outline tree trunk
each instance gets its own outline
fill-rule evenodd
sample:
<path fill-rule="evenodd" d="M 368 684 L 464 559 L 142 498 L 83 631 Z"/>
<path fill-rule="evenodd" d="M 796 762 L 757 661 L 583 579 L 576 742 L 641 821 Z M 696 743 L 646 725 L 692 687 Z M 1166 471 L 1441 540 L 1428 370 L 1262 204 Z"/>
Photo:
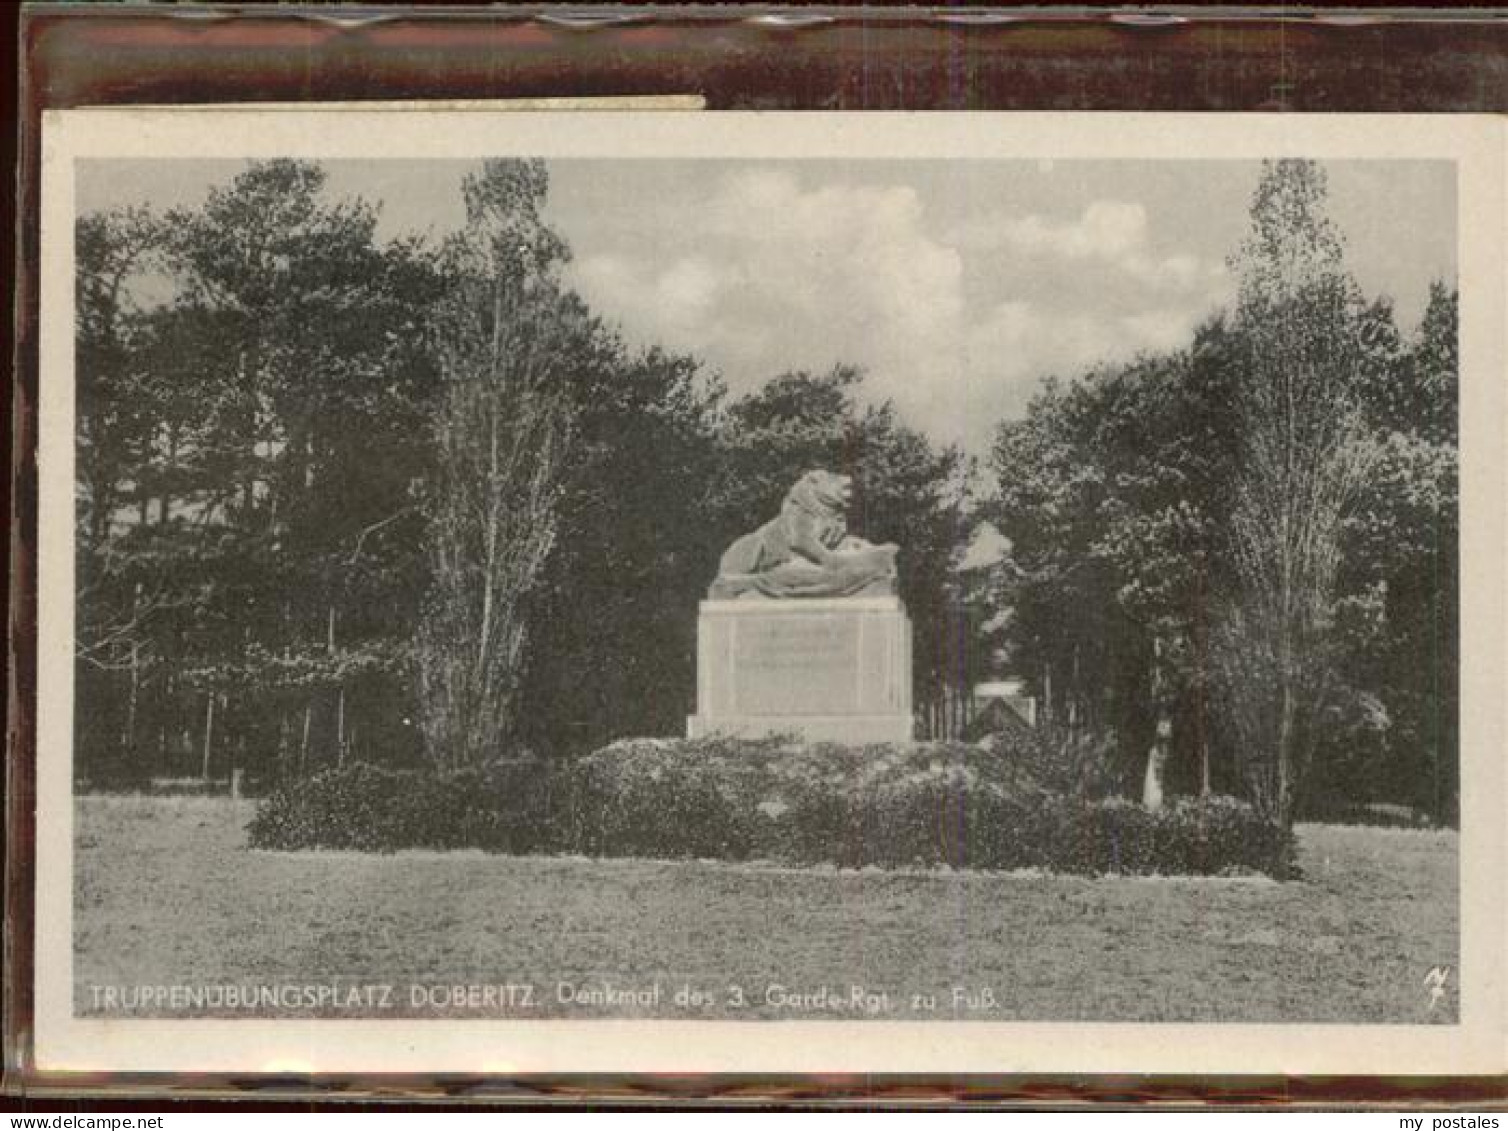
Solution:
<path fill-rule="evenodd" d="M 1200 797 L 1207 798 L 1212 794 L 1209 741 L 1207 733 L 1202 730 L 1199 741 L 1201 782 L 1200 789 Z"/>
<path fill-rule="evenodd" d="M 165 527 L 168 523 L 171 507 L 171 496 L 168 488 L 169 476 L 164 474 L 163 481 L 159 486 L 159 500 L 158 527 Z M 179 429 L 175 426 L 170 426 L 167 433 L 166 448 L 166 466 L 169 473 L 176 467 L 179 445 Z"/>
<path fill-rule="evenodd" d="M 302 731 L 300 743 L 298 767 L 300 777 L 306 776 L 307 768 L 307 758 L 309 745 L 312 711 L 312 697 L 305 705 L 303 716 Z"/>
<path fill-rule="evenodd" d="M 214 692 L 210 692 L 207 698 L 201 772 L 201 780 L 208 781 L 210 777 L 210 767 L 214 726 L 215 698 Z"/>
<path fill-rule="evenodd" d="M 1164 778 L 1172 730 L 1172 721 L 1164 714 L 1158 716 L 1154 741 L 1149 751 L 1144 779 L 1142 800 L 1144 807 L 1153 812 L 1159 811 L 1163 806 L 1165 797 Z"/>
<path fill-rule="evenodd" d="M 279 709 L 278 718 L 278 753 L 277 758 L 280 777 L 285 780 L 291 778 L 290 766 L 291 756 L 290 752 L 288 716 L 286 710 Z"/>
<path fill-rule="evenodd" d="M 139 630 L 133 630 L 130 651 L 129 686 L 125 724 L 121 734 L 121 751 L 123 761 L 134 761 L 135 733 L 139 709 L 141 681 L 140 676 L 140 651 Z M 132 621 L 138 621 L 142 585 L 139 581 L 134 587 L 132 603 Z"/>
<path fill-rule="evenodd" d="M 1295 791 L 1294 774 L 1294 731 L 1295 697 L 1291 675 L 1285 671 L 1282 675 L 1280 722 L 1277 738 L 1276 763 L 1276 820 L 1281 830 L 1286 834 L 1292 830 Z"/>
<path fill-rule="evenodd" d="M 1077 734 L 1080 722 L 1080 700 L 1081 696 L 1080 675 L 1080 654 L 1079 649 L 1076 645 L 1073 652 L 1071 679 L 1067 689 L 1068 701 L 1068 729 L 1071 734 Z"/>
<path fill-rule="evenodd" d="M 1164 778 L 1169 752 L 1173 726 L 1168 710 L 1162 659 L 1162 642 L 1156 639 L 1153 644 L 1153 656 L 1151 696 L 1156 720 L 1154 741 L 1149 751 L 1143 784 L 1143 805 L 1150 811 L 1157 812 L 1164 806 Z"/>
<path fill-rule="evenodd" d="M 136 723 L 139 709 L 140 685 L 139 641 L 132 639 L 130 655 L 130 673 L 126 720 L 121 736 L 121 748 L 123 756 L 129 759 L 134 757 Z"/>

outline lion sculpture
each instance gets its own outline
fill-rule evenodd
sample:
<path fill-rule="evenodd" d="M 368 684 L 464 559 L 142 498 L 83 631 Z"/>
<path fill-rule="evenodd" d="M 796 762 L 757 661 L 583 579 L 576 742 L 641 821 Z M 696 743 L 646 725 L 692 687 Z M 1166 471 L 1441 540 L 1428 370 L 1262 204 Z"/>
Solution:
<path fill-rule="evenodd" d="M 847 533 L 845 512 L 852 494 L 852 477 L 816 469 L 803 475 L 785 496 L 779 515 L 753 532 L 737 539 L 722 556 L 718 575 L 708 594 L 714 599 L 753 596 L 776 598 L 888 595 L 896 592 L 896 544 L 876 545 Z"/>

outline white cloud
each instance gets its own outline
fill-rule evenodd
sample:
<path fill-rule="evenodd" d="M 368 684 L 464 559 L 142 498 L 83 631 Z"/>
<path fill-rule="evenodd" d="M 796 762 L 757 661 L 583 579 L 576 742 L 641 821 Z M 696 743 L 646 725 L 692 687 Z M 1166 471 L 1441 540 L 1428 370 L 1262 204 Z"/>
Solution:
<path fill-rule="evenodd" d="M 677 261 L 659 280 L 657 298 L 682 317 L 689 318 L 705 313 L 715 298 L 720 282 L 712 266 L 701 259 L 689 258 Z"/>
<path fill-rule="evenodd" d="M 1021 250 L 1065 255 L 1073 260 L 1093 257 L 1113 261 L 1146 244 L 1146 211 L 1141 205 L 1110 201 L 1095 201 L 1088 206 L 1081 217 L 1068 223 L 1054 222 L 1035 214 L 999 222 L 999 230 L 1005 242 Z"/>
<path fill-rule="evenodd" d="M 1181 345 L 1210 301 L 1210 270 L 1191 254 L 1153 255 L 1146 211 L 1140 204 L 1098 199 L 1070 222 L 1034 215 L 989 217 L 946 231 L 912 186 L 832 183 L 805 186 L 794 171 L 761 169 L 726 175 L 690 211 L 646 205 L 642 221 L 660 236 L 629 253 L 604 250 L 576 264 L 573 279 L 593 306 L 636 338 L 695 353 L 723 372 L 735 395 L 786 369 L 822 370 L 840 361 L 861 365 L 870 397 L 893 400 L 905 419 L 943 441 L 961 441 L 982 452 L 997 421 L 1021 411 L 1042 374 L 1069 374 L 1104 358 Z"/>
<path fill-rule="evenodd" d="M 1073 264 L 1080 272 L 1097 269 L 1118 273 L 1139 285 L 1174 291 L 1191 291 L 1225 276 L 1223 264 L 1207 264 L 1189 253 L 1154 254 L 1146 208 L 1138 203 L 1101 199 L 1090 202 L 1079 216 L 1065 220 L 1034 213 L 1021 216 L 998 213 L 975 218 L 953 230 L 953 242 L 984 252 L 1007 253 L 1035 264 L 1050 263 Z"/>
<path fill-rule="evenodd" d="M 1191 339 L 1195 326 L 1188 310 L 1160 308 L 1133 315 L 1122 316 L 1119 322 L 1131 339 L 1138 344 L 1138 348 L 1155 351 L 1170 351 L 1188 343 Z"/>

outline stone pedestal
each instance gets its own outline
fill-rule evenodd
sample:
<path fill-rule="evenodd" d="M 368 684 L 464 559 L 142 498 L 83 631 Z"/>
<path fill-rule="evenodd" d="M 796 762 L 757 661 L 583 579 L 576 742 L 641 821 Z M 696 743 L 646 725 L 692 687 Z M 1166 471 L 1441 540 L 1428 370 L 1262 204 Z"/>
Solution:
<path fill-rule="evenodd" d="M 688 720 L 688 735 L 694 738 L 716 732 L 755 737 L 771 733 L 796 733 L 810 740 L 855 743 L 910 740 L 913 729 L 911 686 L 912 628 L 899 598 L 890 596 L 825 599 L 767 599 L 709 600 L 701 603 L 699 616 L 697 713 Z"/>

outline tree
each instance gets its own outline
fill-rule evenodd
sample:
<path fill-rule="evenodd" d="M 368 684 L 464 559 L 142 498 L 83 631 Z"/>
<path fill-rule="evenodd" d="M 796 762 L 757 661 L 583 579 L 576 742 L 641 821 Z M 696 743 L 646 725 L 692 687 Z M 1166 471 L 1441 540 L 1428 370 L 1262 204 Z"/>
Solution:
<path fill-rule="evenodd" d="M 1113 580 L 1092 553 L 1105 481 L 1105 461 L 1093 445 L 1093 417 L 1099 409 L 1090 381 L 1063 386 L 1050 378 L 1031 402 L 1025 419 L 1000 425 L 992 452 L 992 466 L 998 486 L 984 512 L 1010 544 L 1001 574 L 1000 607 L 1009 610 L 1014 659 L 1031 677 L 1045 720 L 1065 722 L 1071 727 L 1100 725 L 1103 700 L 1089 691 L 1091 687 L 1112 688 L 1110 648 L 1116 638 Z"/>
<path fill-rule="evenodd" d="M 1457 591 L 1455 295 L 1437 284 L 1417 334 L 1400 335 L 1386 299 L 1365 303 L 1343 268 L 1340 237 L 1324 216 L 1324 177 L 1304 162 L 1268 166 L 1254 202 L 1252 232 L 1233 261 L 1242 284 L 1236 308 L 1199 328 L 1189 349 L 1098 367 L 1068 383 L 1048 380 L 1023 419 L 1001 425 L 991 457 L 999 489 L 982 511 L 1010 542 L 994 598 L 1013 662 L 1033 683 L 1048 722 L 1074 730 L 1115 732 L 1121 785 L 1149 799 L 1169 790 L 1243 790 L 1285 827 L 1305 803 L 1327 814 L 1376 800 L 1424 807 L 1448 821 L 1455 799 Z"/>
<path fill-rule="evenodd" d="M 440 769 L 479 764 L 516 736 L 530 605 L 557 537 L 560 501 L 573 455 L 578 424 L 568 378 L 578 360 L 589 355 L 598 331 L 579 302 L 561 288 L 556 274 L 568 250 L 539 216 L 549 182 L 542 161 L 489 161 L 464 183 L 468 227 L 449 249 L 449 270 L 457 281 L 441 313 L 436 335 L 444 386 L 433 433 L 437 457 L 428 495 L 431 586 L 420 628 L 419 676 L 426 743 L 430 758 Z"/>
<path fill-rule="evenodd" d="M 1211 593 L 1221 584 L 1223 528 L 1229 490 L 1234 422 L 1229 406 L 1229 332 L 1219 319 L 1199 329 L 1191 349 L 1098 367 L 1066 386 L 1051 380 L 1031 403 L 1025 418 L 1001 425 L 991 457 L 998 488 L 983 512 L 1010 542 L 994 600 L 1010 614 L 1006 624 L 1014 662 L 1033 683 L 1047 721 L 1071 734 L 1115 733 L 1122 783 L 1140 786 L 1144 800 L 1159 805 L 1168 772 L 1202 792 L 1211 790 L 1214 734 L 1209 675 Z"/>
<path fill-rule="evenodd" d="M 81 217 L 79 356 L 81 625 L 100 628 L 81 644 L 81 720 L 111 719 L 128 750 L 115 769 L 138 777 L 157 772 L 227 772 L 227 760 L 250 770 L 294 772 L 320 749 L 335 760 L 353 745 L 358 715 L 367 740 L 398 734 L 408 705 L 399 679 L 416 615 L 419 514 L 409 491 L 427 459 L 420 426 L 435 386 L 424 329 L 438 288 L 431 260 L 414 241 L 375 242 L 375 211 L 361 202 L 326 200 L 323 170 L 310 162 L 255 162 L 210 193 L 203 207 L 154 221 L 144 212 Z M 108 765 L 95 736 L 82 735 L 85 772 Z"/>
<path fill-rule="evenodd" d="M 78 611 L 75 650 L 79 696 L 78 728 L 82 762 L 111 777 L 126 776 L 134 758 L 143 684 L 149 679 L 155 621 L 169 599 L 150 576 L 150 554 L 122 537 L 117 515 L 137 498 L 151 454 L 164 388 L 146 362 L 148 330 L 145 313 L 135 294 L 140 280 L 155 268 L 163 241 L 159 218 L 143 207 L 81 216 L 76 225 L 76 420 Z M 125 694 L 112 694 L 124 676 Z"/>
<path fill-rule="evenodd" d="M 1322 169 L 1310 161 L 1285 160 L 1266 164 L 1252 202 L 1250 232 L 1231 262 L 1240 286 L 1233 325 L 1238 341 L 1236 403 L 1240 424 L 1240 465 L 1229 524 L 1236 578 L 1223 624 L 1222 666 L 1248 781 L 1255 802 L 1283 831 L 1289 831 L 1335 677 L 1333 629 L 1344 519 L 1354 505 L 1372 457 L 1358 407 L 1359 387 L 1369 364 L 1359 295 L 1342 262 L 1342 239 L 1325 214 L 1326 183 Z"/>
<path fill-rule="evenodd" d="M 1364 802 L 1390 802 L 1428 811 L 1439 824 L 1456 819 L 1459 644 L 1456 292 L 1436 282 L 1417 332 L 1409 338 L 1399 334 L 1384 303 L 1368 310 L 1368 339 L 1378 358 L 1361 389 L 1360 408 L 1375 444 L 1374 462 L 1344 527 L 1344 555 L 1337 614 L 1342 685 L 1334 723 L 1321 740 L 1313 802 L 1322 809 Z"/>
<path fill-rule="evenodd" d="M 571 457 L 557 511 L 557 535 L 528 612 L 531 622 L 549 624 L 549 632 L 535 635 L 526 660 L 524 732 L 531 745 L 552 752 L 595 748 L 622 736 L 677 733 L 694 708 L 697 605 L 716 570 L 718 549 L 709 537 L 707 508 L 716 478 L 716 416 L 722 390 L 703 376 L 696 360 L 651 349 L 630 356 L 614 342 L 603 341 L 591 364 L 578 363 L 568 377 L 576 423 Z"/>
<path fill-rule="evenodd" d="M 192 504 L 220 540 L 205 575 L 216 591 L 183 649 L 204 695 L 223 687 L 238 743 L 276 753 L 276 773 L 301 773 L 323 759 L 342 759 L 358 732 L 376 747 L 411 746 L 401 722 L 413 703 L 402 678 L 418 609 L 413 594 L 423 570 L 415 536 L 421 525 L 411 488 L 428 464 L 422 429 L 438 384 L 427 335 L 428 315 L 441 290 L 432 258 L 414 240 L 376 242 L 377 209 L 360 199 L 329 200 L 324 169 L 311 162 L 280 160 L 252 163 L 230 182 L 211 191 L 202 209 L 177 217 L 171 256 L 180 284 L 173 311 L 186 364 L 198 366 L 181 379 L 202 400 L 203 436 L 190 452 L 198 479 Z"/>
<path fill-rule="evenodd" d="M 113 515 L 124 503 L 130 468 L 144 462 L 163 389 L 142 362 L 145 314 L 136 297 L 137 284 L 158 265 L 164 236 L 160 219 L 143 207 L 80 216 L 76 228 L 75 278 L 77 331 L 76 371 L 77 431 L 81 550 L 87 555 L 107 540 Z"/>

